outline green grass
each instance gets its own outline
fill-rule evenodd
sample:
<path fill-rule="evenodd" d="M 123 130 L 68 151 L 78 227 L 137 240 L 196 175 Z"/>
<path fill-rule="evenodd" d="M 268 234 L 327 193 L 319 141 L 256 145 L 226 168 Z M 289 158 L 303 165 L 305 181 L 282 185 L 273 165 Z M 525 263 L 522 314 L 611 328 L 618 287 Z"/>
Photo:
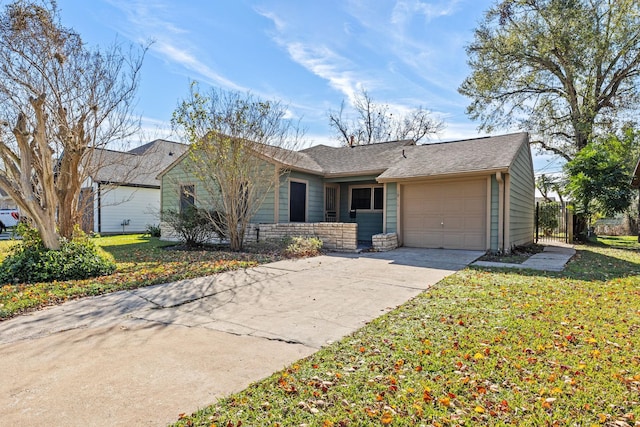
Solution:
<path fill-rule="evenodd" d="M 469 268 L 449 277 L 398 309 L 377 319 L 352 335 L 191 416 L 182 417 L 177 426 L 379 426 L 452 426 L 499 425 L 546 426 L 637 425 L 640 417 L 640 255 L 637 251 L 611 248 L 605 245 L 579 247 L 575 258 L 563 273 L 547 273 Z"/>
<path fill-rule="evenodd" d="M 612 247 L 627 249 L 631 249 L 640 250 L 640 244 L 638 241 L 638 236 L 598 236 L 596 241 L 604 245 Z"/>
<path fill-rule="evenodd" d="M 224 251 L 198 250 L 190 251 L 165 249 L 174 243 L 162 242 L 158 239 L 139 235 L 125 235 L 103 237 L 95 239 L 96 243 L 114 257 L 118 267 L 114 274 L 90 279 L 59 282 L 27 284 L 5 285 L 0 287 L 0 319 L 6 319 L 27 311 L 38 309 L 50 305 L 58 304 L 70 299 L 141 287 L 183 279 L 203 276 L 229 270 L 249 267 L 273 260 L 279 255 L 273 250 L 263 253 L 239 253 Z M 3 241 L 0 245 L 0 259 L 4 259 L 11 246 L 17 242 Z"/>

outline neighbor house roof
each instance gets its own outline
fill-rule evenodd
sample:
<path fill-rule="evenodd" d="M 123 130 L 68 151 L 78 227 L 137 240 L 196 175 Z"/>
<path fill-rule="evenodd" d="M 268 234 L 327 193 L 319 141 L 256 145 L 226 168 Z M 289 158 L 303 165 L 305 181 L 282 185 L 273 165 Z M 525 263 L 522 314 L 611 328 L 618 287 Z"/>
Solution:
<path fill-rule="evenodd" d="M 396 151 L 396 159 L 377 179 L 381 182 L 426 177 L 431 177 L 449 175 L 457 175 L 469 173 L 507 171 L 516 157 L 523 144 L 528 144 L 528 133 L 516 133 L 505 135 L 470 139 L 450 142 L 436 143 L 414 146 L 404 148 L 404 155 Z"/>
<path fill-rule="evenodd" d="M 95 182 L 148 187 L 159 187 L 160 183 L 156 178 L 159 172 L 164 170 L 177 158 L 187 151 L 189 145 L 158 139 L 126 152 L 98 149 L 91 153 L 90 165 L 97 170 L 90 175 Z"/>

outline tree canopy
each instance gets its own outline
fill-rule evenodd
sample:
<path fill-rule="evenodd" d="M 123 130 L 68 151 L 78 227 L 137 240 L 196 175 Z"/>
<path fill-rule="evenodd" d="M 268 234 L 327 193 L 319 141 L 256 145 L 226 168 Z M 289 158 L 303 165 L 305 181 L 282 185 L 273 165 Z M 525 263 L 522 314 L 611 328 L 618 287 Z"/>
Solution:
<path fill-rule="evenodd" d="M 367 90 L 360 90 L 353 101 L 354 117 L 349 117 L 345 111 L 345 102 L 343 101 L 339 110 L 335 111 L 330 110 L 328 114 L 330 126 L 334 129 L 337 138 L 343 145 L 362 145 L 394 140 L 412 139 L 417 142 L 424 138 L 437 134 L 444 128 L 443 122 L 433 117 L 429 111 L 420 106 L 404 114 L 393 115 L 388 105 L 374 102 Z"/>
<path fill-rule="evenodd" d="M 532 133 L 532 143 L 537 143 L 542 148 L 570 160 L 594 138 L 619 130 L 626 121 L 634 119 L 640 98 L 640 3 L 636 0 L 501 0 L 488 10 L 475 32 L 474 41 L 467 47 L 468 61 L 472 71 L 459 88 L 460 93 L 472 98 L 467 110 L 470 117 L 480 121 L 480 129 L 487 131 L 501 127 L 517 126 Z"/>
<path fill-rule="evenodd" d="M 132 118 L 132 111 L 143 55 L 131 50 L 125 52 L 119 44 L 105 50 L 87 48 L 77 33 L 61 24 L 59 11 L 54 0 L 19 0 L 4 6 L 0 14 L 0 121 L 4 125 L 0 131 L 0 186 L 18 205 L 23 215 L 31 219 L 38 230 L 46 247 L 57 250 L 60 236 L 71 237 L 80 217 L 78 202 L 81 186 L 88 174 L 87 165 L 98 163 L 88 161 L 94 148 L 103 147 L 113 141 L 126 139 L 138 129 L 138 121 Z"/>
<path fill-rule="evenodd" d="M 598 138 L 591 142 L 576 155 L 574 159 L 566 164 L 565 168 L 569 176 L 568 190 L 576 203 L 579 212 L 587 214 L 600 213 L 606 216 L 611 216 L 624 211 L 630 206 L 633 195 L 631 184 L 631 178 L 640 150 L 640 133 L 631 129 L 626 129 L 621 137 L 614 135 Z"/>
<path fill-rule="evenodd" d="M 287 107 L 279 102 L 259 99 L 253 95 L 213 88 L 205 92 L 201 91 L 197 83 L 193 83 L 188 96 L 182 100 L 173 115 L 172 123 L 191 145 L 185 168 L 198 179 L 198 184 L 206 191 L 204 195 L 194 194 L 196 206 L 207 200 L 206 207 L 210 207 L 209 218 L 218 233 L 228 238 L 232 250 L 240 250 L 252 216 L 256 213 L 266 196 L 278 185 L 280 177 L 287 172 L 288 157 L 294 155 L 293 149 L 298 145 L 303 135 L 298 123 L 287 118 Z"/>

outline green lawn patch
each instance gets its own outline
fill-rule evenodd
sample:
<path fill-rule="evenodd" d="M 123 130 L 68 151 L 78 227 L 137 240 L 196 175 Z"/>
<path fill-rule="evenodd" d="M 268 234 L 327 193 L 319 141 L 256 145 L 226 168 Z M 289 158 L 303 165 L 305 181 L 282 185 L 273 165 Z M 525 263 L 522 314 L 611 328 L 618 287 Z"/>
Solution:
<path fill-rule="evenodd" d="M 637 251 L 616 249 L 604 246 L 580 246 L 576 256 L 563 273 L 545 273 L 469 268 L 449 277 L 398 309 L 377 319 L 352 335 L 191 416 L 183 416 L 176 426 L 362 426 L 391 425 L 395 426 L 556 425 L 636 425 L 640 418 L 640 256 Z"/>
<path fill-rule="evenodd" d="M 190 278 L 203 276 L 230 270 L 250 267 L 277 259 L 279 255 L 275 249 L 263 250 L 257 247 L 251 252 L 240 253 L 206 248 L 199 250 L 169 250 L 176 243 L 163 242 L 158 239 L 141 235 L 125 235 L 96 238 L 95 242 L 115 258 L 118 267 L 114 274 L 85 280 L 61 281 L 45 283 L 5 285 L 0 287 L 0 319 L 10 318 L 23 312 L 81 297 L 101 294 Z M 0 242 L 0 258 L 4 258 L 11 245 L 16 242 Z"/>
<path fill-rule="evenodd" d="M 597 236 L 596 242 L 607 246 L 628 249 L 640 250 L 640 244 L 638 241 L 638 236 Z"/>

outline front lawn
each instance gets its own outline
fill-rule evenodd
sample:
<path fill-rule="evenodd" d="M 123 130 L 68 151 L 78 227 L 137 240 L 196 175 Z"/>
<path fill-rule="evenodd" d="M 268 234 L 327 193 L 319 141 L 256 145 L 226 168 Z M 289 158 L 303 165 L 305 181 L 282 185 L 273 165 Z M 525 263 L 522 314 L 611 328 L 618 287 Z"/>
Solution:
<path fill-rule="evenodd" d="M 638 241 L 638 236 L 598 236 L 596 240 L 599 243 L 608 246 L 625 249 L 633 249 L 640 250 L 640 244 Z"/>
<path fill-rule="evenodd" d="M 377 319 L 352 335 L 283 370 L 237 394 L 229 396 L 192 416 L 183 416 L 177 424 L 181 426 L 445 426 L 506 425 L 545 426 L 640 426 L 640 252 L 593 245 L 578 247 L 577 255 L 562 274 L 496 269 L 468 268 L 444 280 L 400 308 Z"/>
<path fill-rule="evenodd" d="M 0 319 L 9 318 L 23 312 L 63 302 L 70 299 L 141 287 L 183 279 L 203 276 L 229 270 L 249 267 L 276 259 L 277 255 L 273 250 L 263 253 L 259 251 L 238 253 L 234 252 L 205 250 L 189 251 L 167 249 L 172 243 L 140 235 L 124 235 L 96 238 L 95 242 L 114 256 L 117 266 L 116 272 L 110 275 L 91 279 L 45 283 L 8 285 L 0 286 Z M 16 243 L 11 241 L 5 241 L 0 243 L 0 259 L 4 258 L 11 245 Z"/>

